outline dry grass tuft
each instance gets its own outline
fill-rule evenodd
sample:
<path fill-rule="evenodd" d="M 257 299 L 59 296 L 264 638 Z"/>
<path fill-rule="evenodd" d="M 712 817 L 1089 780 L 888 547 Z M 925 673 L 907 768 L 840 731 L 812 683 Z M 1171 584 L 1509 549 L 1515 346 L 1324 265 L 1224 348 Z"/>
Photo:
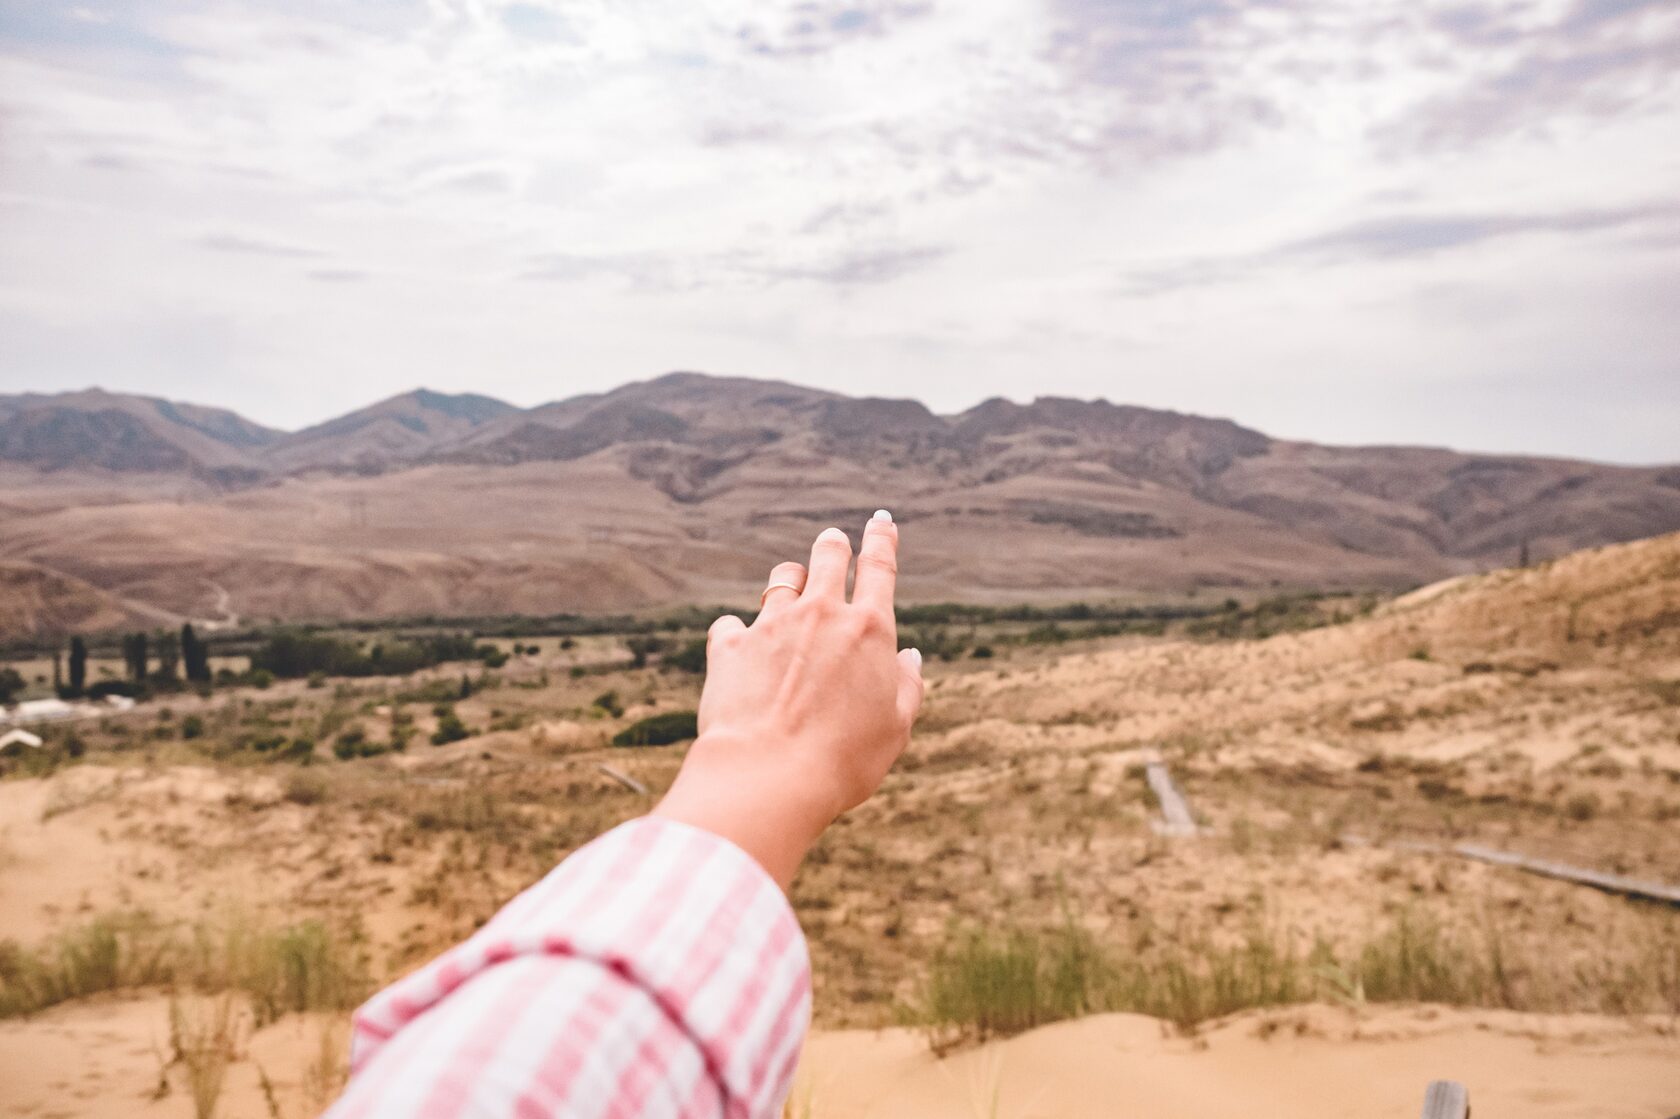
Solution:
<path fill-rule="evenodd" d="M 232 996 L 223 995 L 215 998 L 186 1002 L 171 1000 L 169 1014 L 173 1060 L 184 1067 L 196 1119 L 213 1119 L 224 1087 L 228 1067 L 239 1055 L 240 1029 Z"/>
<path fill-rule="evenodd" d="M 908 1018 L 923 1029 L 937 1053 L 1099 1010 L 1135 1012 L 1169 1020 L 1183 1030 L 1246 1009 L 1320 1001 L 1348 1003 L 1419 1002 L 1542 1011 L 1583 1011 L 1619 1014 L 1680 1012 L 1680 927 L 1646 925 L 1631 955 L 1618 961 L 1562 961 L 1543 948 L 1519 950 L 1496 928 L 1477 934 L 1455 933 L 1429 916 L 1404 911 L 1361 943 L 1342 951 L 1317 938 L 1303 950 L 1294 938 L 1255 928 L 1237 945 L 1222 945 L 1206 937 L 1142 930 L 1125 952 L 1114 952 L 1071 923 L 1044 933 L 1015 928 L 1001 932 L 952 929 L 932 963 Z"/>
<path fill-rule="evenodd" d="M 366 964 L 355 938 L 331 930 L 316 920 L 275 929 L 256 928 L 240 917 L 218 927 L 199 926 L 186 935 L 141 918 L 105 916 L 74 929 L 35 949 L 26 949 L 12 941 L 0 942 L 0 1018 L 20 1016 L 97 992 L 157 986 L 208 993 L 236 991 L 249 995 L 258 1027 L 292 1011 L 349 1009 L 360 1002 L 369 989 Z"/>

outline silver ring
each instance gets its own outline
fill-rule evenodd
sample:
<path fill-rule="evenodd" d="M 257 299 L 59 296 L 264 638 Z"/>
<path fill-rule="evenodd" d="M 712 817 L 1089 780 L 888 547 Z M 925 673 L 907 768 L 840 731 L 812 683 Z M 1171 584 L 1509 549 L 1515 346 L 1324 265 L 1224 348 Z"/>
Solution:
<path fill-rule="evenodd" d="M 784 588 L 794 591 L 796 596 L 802 593 L 802 588 L 794 584 L 787 582 L 778 581 L 770 583 L 761 594 L 759 604 L 760 608 L 763 607 L 765 599 L 770 592 L 776 589 Z"/>

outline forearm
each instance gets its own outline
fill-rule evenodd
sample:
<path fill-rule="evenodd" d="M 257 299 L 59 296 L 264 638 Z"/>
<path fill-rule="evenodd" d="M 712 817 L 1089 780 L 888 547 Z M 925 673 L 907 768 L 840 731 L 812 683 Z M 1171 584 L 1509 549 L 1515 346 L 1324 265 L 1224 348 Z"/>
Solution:
<path fill-rule="evenodd" d="M 809 1016 L 809 970 L 804 941 L 783 894 L 754 860 L 725 840 L 672 820 L 647 818 L 624 825 L 584 848 L 507 906 L 471 939 L 371 999 L 356 1015 L 352 1081 L 331 1115 L 336 1119 L 370 1116 L 494 1116 L 528 1114 L 661 1116 L 692 1113 L 750 1117 L 774 1115 L 787 1090 Z"/>

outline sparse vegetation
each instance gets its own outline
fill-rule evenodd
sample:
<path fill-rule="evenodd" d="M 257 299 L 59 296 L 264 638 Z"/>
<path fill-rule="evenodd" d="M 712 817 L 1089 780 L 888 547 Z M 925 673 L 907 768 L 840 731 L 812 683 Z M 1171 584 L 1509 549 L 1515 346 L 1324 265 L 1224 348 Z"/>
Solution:
<path fill-rule="evenodd" d="M 196 1119 L 213 1119 L 223 1091 L 228 1067 L 238 1056 L 239 1030 L 232 997 L 223 996 L 186 1002 L 171 999 L 169 1010 L 172 1061 L 184 1067 Z"/>
<path fill-rule="evenodd" d="M 259 929 L 240 917 L 219 925 L 202 925 L 184 932 L 137 916 L 105 916 L 69 930 L 36 949 L 25 948 L 12 941 L 0 942 L 0 1018 L 29 1014 L 56 1004 L 100 992 L 160 985 L 204 993 L 239 991 L 251 998 L 259 1025 L 289 1011 L 349 1009 L 367 992 L 366 966 L 353 940 L 313 920 L 276 929 Z"/>
<path fill-rule="evenodd" d="M 1130 1011 L 1167 1019 L 1183 1029 L 1245 1009 L 1318 1001 L 1350 1003 L 1425 1002 L 1525 1010 L 1671 1014 L 1680 1012 L 1680 926 L 1650 936 L 1631 960 L 1588 964 L 1558 959 L 1545 949 L 1524 949 L 1495 927 L 1473 934 L 1451 932 L 1436 918 L 1407 911 L 1352 948 L 1339 949 L 1321 938 L 1309 942 L 1255 928 L 1237 943 L 1223 943 L 1207 935 L 1142 927 L 1122 949 L 1107 947 L 1071 923 L 1046 931 L 954 929 L 935 955 L 916 1002 L 905 1010 L 938 1050 L 1020 1032 L 1035 1026 L 1095 1011 Z"/>
<path fill-rule="evenodd" d="M 695 711 L 676 711 L 658 714 L 641 720 L 624 729 L 613 737 L 612 744 L 616 746 L 660 746 L 694 738 L 697 733 L 697 717 Z"/>
<path fill-rule="evenodd" d="M 1427 1002 L 1551 1012 L 1672 1013 L 1680 1002 L 1680 915 L 1435 852 L 1468 841 L 1642 878 L 1671 879 L 1669 831 L 1680 810 L 1680 707 L 1670 701 L 1680 670 L 1670 628 L 1622 624 L 1601 597 L 1581 595 L 1580 642 L 1564 649 L 1564 611 L 1476 606 L 1470 592 L 1401 605 L 1343 629 L 1256 644 L 1270 630 L 1361 615 L 1363 598 L 1224 600 L 1223 589 L 1174 616 L 1121 616 L 1118 608 L 905 612 L 930 658 L 927 699 L 914 741 L 877 797 L 846 815 L 817 845 L 791 892 L 812 950 L 818 1027 L 885 1025 L 901 1013 L 943 1049 L 1098 1010 L 1145 1012 L 1188 1030 L 1245 1008 Z M 498 640 L 521 648 L 498 673 L 456 664 L 405 679 L 291 679 L 259 692 L 236 660 L 270 635 L 217 633 L 219 691 L 74 723 L 86 757 L 70 768 L 70 727 L 45 727 L 46 747 L 8 755 L 0 793 L 34 796 L 57 834 L 120 848 L 136 903 L 170 909 L 170 919 L 72 917 L 77 894 L 53 897 L 63 934 L 0 950 L 10 1011 L 149 982 L 183 1001 L 231 991 L 242 1015 L 284 1016 L 300 1005 L 338 1002 L 333 960 L 345 961 L 355 986 L 363 950 L 382 981 L 467 934 L 572 850 L 647 806 L 602 764 L 660 793 L 675 775 L 683 749 L 608 753 L 612 739 L 649 744 L 689 737 L 701 681 L 678 660 L 703 645 L 697 629 L 632 627 Z M 316 918 L 334 943 L 205 925 L 198 884 L 242 874 L 289 922 Z M 1168 760 L 1207 832 L 1187 842 L 1157 837 L 1140 763 L 1146 749 Z M 278 1110 L 296 1112 L 300 1082 L 317 1077 L 324 1102 L 342 1075 L 340 1047 L 312 1073 L 308 1042 L 273 1076 Z M 462 748 L 359 761 L 434 732 L 491 734 Z M 329 630 L 361 648 L 427 636 L 409 623 Z M 221 1110 L 261 1114 L 261 1103 L 234 1074 Z M 96 645 L 85 670 L 112 683 L 122 666 Z M 1522 634 L 1492 645 L 1479 636 L 1490 612 Z M 52 668 L 41 656 L 18 666 L 36 696 Z M 36 857 L 38 836 L 6 837 L 12 863 Z M 369 943 L 339 931 L 346 912 L 368 913 Z M 1257 1024 L 1322 1019 L 1320 1011 L 1278 1010 Z M 488 630 L 440 621 L 435 632 L 470 632 L 478 650 Z M 629 638 L 658 637 L 637 669 Z M 168 1072 L 184 1111 L 184 1069 Z M 51 774 L 45 791 L 15 779 Z"/>
<path fill-rule="evenodd" d="M 453 710 L 449 709 L 439 716 L 437 726 L 430 738 L 432 745 L 441 746 L 470 737 L 472 733 Z"/>
<path fill-rule="evenodd" d="M 326 800 L 328 795 L 328 784 L 322 775 L 307 771 L 300 771 L 287 777 L 283 791 L 283 799 L 289 803 L 305 807 L 317 805 Z"/>

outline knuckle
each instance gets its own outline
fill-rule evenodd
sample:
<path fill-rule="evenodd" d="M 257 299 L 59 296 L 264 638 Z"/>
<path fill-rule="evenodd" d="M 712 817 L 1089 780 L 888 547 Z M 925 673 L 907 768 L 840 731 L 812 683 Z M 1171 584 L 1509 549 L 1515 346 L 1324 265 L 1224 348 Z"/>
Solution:
<path fill-rule="evenodd" d="M 870 609 L 865 609 L 857 612 L 857 618 L 856 625 L 859 636 L 865 639 L 876 638 L 889 634 L 894 627 L 890 623 L 887 617 L 879 611 Z"/>
<path fill-rule="evenodd" d="M 745 627 L 737 621 L 732 622 L 725 619 L 718 619 L 707 632 L 709 650 L 726 649 L 732 647 L 739 641 Z"/>
<path fill-rule="evenodd" d="M 871 550 L 860 553 L 857 561 L 860 568 L 867 567 L 881 573 L 889 575 L 896 575 L 897 571 L 896 558 L 889 553 Z"/>

